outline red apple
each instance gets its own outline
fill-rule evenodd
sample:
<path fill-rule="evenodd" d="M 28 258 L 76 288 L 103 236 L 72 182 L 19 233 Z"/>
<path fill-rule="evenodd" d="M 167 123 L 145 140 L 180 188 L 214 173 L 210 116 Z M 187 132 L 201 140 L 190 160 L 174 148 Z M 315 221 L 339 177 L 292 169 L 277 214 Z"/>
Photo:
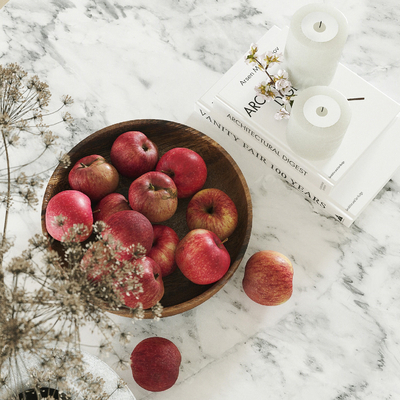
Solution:
<path fill-rule="evenodd" d="M 203 187 L 207 178 L 207 167 L 202 157 L 194 151 L 187 148 L 177 147 L 168 151 L 161 157 L 156 166 L 156 171 L 160 171 L 170 176 L 174 181 L 178 190 L 178 198 L 186 198 L 191 196 Z"/>
<path fill-rule="evenodd" d="M 137 258 L 129 261 L 133 271 L 137 270 L 141 272 L 138 273 L 139 278 L 137 282 L 141 285 L 141 289 L 134 288 L 133 291 L 129 288 L 125 288 L 123 277 L 119 282 L 115 282 L 117 288 L 121 293 L 123 297 L 123 301 L 126 306 L 132 308 L 137 308 L 140 304 L 143 309 L 149 309 L 158 303 L 164 295 L 164 286 L 161 274 L 161 270 L 157 263 L 152 258 L 146 257 Z M 136 278 L 132 271 L 127 274 L 127 278 Z"/>
<path fill-rule="evenodd" d="M 196 193 L 190 201 L 187 207 L 186 217 L 188 228 L 191 230 L 199 228 L 206 229 L 216 233 L 221 240 L 224 240 L 230 236 L 236 228 L 238 221 L 238 213 L 235 204 L 227 194 L 220 190 L 215 188 L 211 188 L 209 189 L 204 189 Z"/>
<path fill-rule="evenodd" d="M 204 229 L 196 229 L 189 232 L 179 243 L 176 250 L 175 257 L 177 265 L 185 277 L 194 283 L 199 284 L 209 284 L 217 281 L 225 275 L 229 268 L 230 264 L 230 256 L 224 245 L 215 233 Z"/>
<path fill-rule="evenodd" d="M 124 270 L 121 262 L 117 264 L 112 258 L 112 253 L 109 248 L 100 242 L 93 242 L 82 258 L 80 266 L 87 274 L 87 278 L 92 282 L 96 284 L 100 283 L 102 279 L 113 279 L 114 283 L 115 289 L 121 293 L 125 306 L 132 308 L 138 308 L 140 303 L 144 310 L 150 308 L 159 302 L 163 296 L 164 292 L 164 286 L 161 274 L 161 270 L 157 263 L 152 259 L 147 256 L 128 260 Z"/>
<path fill-rule="evenodd" d="M 107 275 L 113 270 L 121 268 L 113 262 L 111 249 L 103 243 L 99 241 L 91 243 L 89 247 L 86 251 L 80 263 L 82 270 L 86 272 L 88 280 L 94 283 L 99 283 L 102 278 Z"/>
<path fill-rule="evenodd" d="M 74 190 L 65 190 L 57 194 L 50 199 L 47 205 L 45 217 L 46 229 L 50 236 L 59 241 L 63 241 L 66 240 L 68 232 L 76 223 L 83 226 L 82 232 L 77 234 L 76 241 L 81 242 L 85 240 L 91 235 L 93 228 L 93 217 L 91 207 L 91 201 L 89 197 L 80 191 Z"/>
<path fill-rule="evenodd" d="M 152 223 L 157 223 L 165 221 L 170 218 L 175 214 L 178 204 L 177 193 L 177 189 L 172 179 L 167 175 L 161 172 L 151 171 L 144 174 L 132 182 L 130 186 L 128 195 L 129 203 L 132 209 L 141 213 L 147 217 Z"/>
<path fill-rule="evenodd" d="M 244 276 L 242 284 L 244 290 L 248 297 L 258 304 L 269 306 L 278 305 L 284 303 L 291 297 L 293 289 L 293 276 L 294 272 L 293 267 L 289 259 L 281 253 L 274 251 L 259 251 L 250 257 L 246 264 Z"/>
<path fill-rule="evenodd" d="M 103 198 L 93 207 L 93 211 L 94 221 L 106 221 L 109 216 L 119 211 L 126 210 L 130 210 L 131 208 L 126 198 L 122 194 L 113 192 L 109 194 Z"/>
<path fill-rule="evenodd" d="M 143 133 L 139 131 L 128 131 L 117 137 L 112 146 L 110 155 L 111 161 L 121 175 L 134 179 L 147 172 L 153 170 L 157 163 L 159 155 L 157 146 Z"/>
<path fill-rule="evenodd" d="M 93 201 L 97 201 L 99 200 L 108 194 L 116 190 L 119 182 L 119 175 L 117 170 L 101 156 L 95 154 L 84 157 L 75 163 L 68 176 L 69 183 L 72 189 L 80 191 L 84 193 Z"/>
<path fill-rule="evenodd" d="M 118 259 L 123 260 L 127 260 L 138 257 L 136 255 L 145 255 L 151 249 L 153 241 L 153 228 L 149 220 L 139 212 L 131 210 L 124 210 L 112 214 L 107 220 L 107 226 L 102 233 L 103 238 L 110 241 L 110 236 L 124 247 L 118 251 Z"/>
<path fill-rule="evenodd" d="M 175 262 L 175 254 L 176 248 L 179 242 L 179 238 L 176 232 L 171 228 L 165 225 L 157 225 L 153 225 L 153 231 L 154 235 L 152 247 L 148 254 L 148 256 L 157 262 L 161 269 L 162 278 L 163 277 L 167 276 L 174 272 L 177 266 Z"/>
<path fill-rule="evenodd" d="M 152 337 L 142 340 L 134 349 L 130 357 L 132 373 L 134 379 L 138 385 L 146 390 L 154 392 L 164 391 L 172 387 L 178 379 L 181 360 L 181 353 L 175 344 L 166 338 L 158 337 Z"/>

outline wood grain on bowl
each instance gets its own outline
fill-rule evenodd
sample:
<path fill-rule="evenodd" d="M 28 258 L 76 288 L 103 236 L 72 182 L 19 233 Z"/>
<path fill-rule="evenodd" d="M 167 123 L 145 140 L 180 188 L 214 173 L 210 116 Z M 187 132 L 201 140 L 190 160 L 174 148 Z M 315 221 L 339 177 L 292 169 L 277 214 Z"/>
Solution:
<path fill-rule="evenodd" d="M 187 147 L 199 153 L 207 164 L 208 176 L 204 188 L 217 188 L 228 194 L 234 202 L 238 210 L 239 216 L 237 228 L 225 244 L 231 258 L 231 265 L 225 276 L 215 283 L 208 285 L 197 285 L 187 280 L 178 269 L 172 274 L 164 278 L 165 294 L 160 303 L 164 306 L 163 317 L 175 315 L 191 309 L 201 304 L 220 290 L 229 280 L 237 269 L 246 251 L 250 237 L 252 224 L 252 210 L 250 193 L 243 175 L 236 163 L 226 151 L 216 142 L 204 134 L 190 127 L 174 122 L 162 120 L 132 120 L 109 126 L 92 134 L 78 144 L 68 153 L 71 159 L 71 167 L 68 169 L 57 167 L 51 177 L 46 188 L 42 204 L 42 230 L 46 234 L 45 215 L 48 202 L 54 195 L 63 190 L 69 189 L 68 176 L 70 168 L 82 157 L 92 154 L 98 154 L 103 156 L 110 162 L 110 149 L 115 139 L 122 133 L 133 130 L 141 131 L 158 146 L 160 156 L 174 147 Z M 177 212 L 172 218 L 164 223 L 176 231 L 181 240 L 188 231 L 186 223 L 186 208 L 190 199 L 180 199 Z M 128 197 L 128 190 L 132 180 L 122 177 L 117 191 Z M 112 312 L 119 315 L 126 316 L 130 315 L 129 309 L 122 309 Z M 145 310 L 145 318 L 152 318 L 151 310 Z M 55 249 L 61 253 L 61 246 L 56 244 Z"/>

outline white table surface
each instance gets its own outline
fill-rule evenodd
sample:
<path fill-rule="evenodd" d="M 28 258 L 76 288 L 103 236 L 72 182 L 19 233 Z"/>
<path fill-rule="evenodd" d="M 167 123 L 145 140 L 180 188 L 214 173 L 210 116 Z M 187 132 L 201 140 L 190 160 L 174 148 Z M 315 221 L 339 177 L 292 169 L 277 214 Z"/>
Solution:
<path fill-rule="evenodd" d="M 158 321 L 146 320 L 133 324 L 122 317 L 115 319 L 122 325 L 127 325 L 134 335 L 131 347 L 148 336 L 163 336 L 173 341 L 183 354 L 179 379 L 173 388 L 161 393 L 146 392 L 134 382 L 129 371 L 117 371 L 126 381 L 137 399 L 191 400 L 242 399 L 262 400 L 299 399 L 337 400 L 342 399 L 394 400 L 400 397 L 400 171 L 389 182 L 351 228 L 346 228 L 332 219 L 317 214 L 310 204 L 267 170 L 256 170 L 251 161 L 220 136 L 219 141 L 232 155 L 242 169 L 251 190 L 254 212 L 253 230 L 247 253 L 232 280 L 214 297 L 202 305 L 186 313 Z M 10 0 L 0 11 L 0 64 L 17 62 L 29 73 L 36 74 L 49 85 L 54 98 L 68 93 L 76 101 L 70 111 L 75 118 L 73 133 L 60 137 L 62 149 L 66 151 L 88 135 L 110 124 L 133 119 L 162 119 L 185 123 L 194 110 L 194 103 L 270 26 L 287 27 L 293 12 L 309 0 L 161 0 Z M 349 23 L 349 35 L 341 62 L 396 101 L 400 103 L 400 3 L 396 0 L 327 0 L 345 14 Z M 244 294 L 241 284 L 246 260 L 257 250 L 279 250 L 292 260 L 295 271 L 293 297 L 286 303 L 277 307 L 262 307 L 253 302 Z M 16 238 L 16 249 L 23 249 L 28 238 L 40 231 L 40 210 L 21 209 L 12 215 L 10 227 Z M 84 336 L 83 341 L 98 340 Z"/>

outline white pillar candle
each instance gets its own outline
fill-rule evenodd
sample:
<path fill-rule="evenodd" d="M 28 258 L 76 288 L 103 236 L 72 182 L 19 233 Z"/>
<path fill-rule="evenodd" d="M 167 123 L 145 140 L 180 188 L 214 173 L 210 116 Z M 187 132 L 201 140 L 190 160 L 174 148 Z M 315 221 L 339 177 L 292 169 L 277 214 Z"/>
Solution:
<path fill-rule="evenodd" d="M 351 110 L 348 101 L 343 95 L 333 88 L 324 86 L 315 86 L 299 91 L 294 101 L 287 127 L 286 136 L 288 144 L 295 153 L 304 158 L 311 160 L 320 160 L 329 158 L 336 152 L 342 141 L 351 120 Z"/>
<path fill-rule="evenodd" d="M 291 20 L 290 26 L 284 52 L 285 58 L 285 66 L 289 75 L 289 79 L 297 89 L 303 89 L 310 86 L 320 85 L 325 86 L 330 84 L 336 71 L 342 51 L 348 35 L 347 21 L 344 15 L 340 11 L 333 7 L 325 4 L 309 4 L 296 11 Z"/>

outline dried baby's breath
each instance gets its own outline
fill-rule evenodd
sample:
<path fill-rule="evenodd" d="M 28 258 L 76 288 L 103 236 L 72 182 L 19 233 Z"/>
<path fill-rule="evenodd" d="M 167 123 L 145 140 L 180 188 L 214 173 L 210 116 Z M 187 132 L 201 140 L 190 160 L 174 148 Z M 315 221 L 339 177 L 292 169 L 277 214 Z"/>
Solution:
<path fill-rule="evenodd" d="M 20 256 L 14 257 L 4 265 L 4 272 L 11 284 L 4 286 L 0 299 L 0 375 L 2 380 L 10 379 L 13 369 L 8 367 L 11 359 L 16 365 L 21 354 L 33 354 L 42 360 L 43 367 L 48 368 L 54 354 L 49 350 L 60 346 L 71 350 L 68 371 L 76 371 L 78 377 L 83 372 L 79 370 L 80 339 L 79 332 L 80 327 L 89 324 L 103 336 L 99 351 L 104 354 L 112 353 L 118 358 L 118 367 L 126 367 L 127 362 L 113 350 L 112 339 L 117 336 L 122 345 L 126 345 L 131 337 L 131 333 L 122 330 L 107 314 L 104 307 L 117 308 L 123 306 L 120 291 L 116 289 L 115 281 L 123 276 L 133 295 L 142 289 L 129 263 L 119 262 L 116 258 L 115 249 L 100 240 L 89 245 L 89 249 L 84 248 L 71 237 L 68 242 L 63 243 L 66 258 L 61 258 L 57 252 L 48 249 L 50 239 L 37 234 L 28 242 L 28 247 Z M 50 370 L 55 374 L 54 379 L 59 388 L 66 369 L 64 364 L 63 368 Z M 93 256 L 87 263 L 82 263 L 82 258 L 92 248 Z M 143 317 L 142 309 L 131 310 L 136 319 Z M 81 231 L 81 227 L 71 231 L 77 236 Z M 97 388 L 100 384 L 96 381 L 92 384 Z M 88 399 L 92 399 L 87 392 Z"/>
<path fill-rule="evenodd" d="M 32 207 L 39 205 L 36 190 L 43 186 L 43 180 L 37 173 L 33 173 L 32 166 L 44 154 L 56 145 L 57 135 L 49 128 L 62 123 L 71 123 L 72 118 L 69 113 L 63 112 L 59 121 L 46 122 L 74 101 L 67 95 L 62 97 L 60 107 L 54 111 L 47 111 L 51 96 L 48 86 L 36 76 L 31 77 L 17 64 L 0 65 L 0 156 L 2 161 L 0 171 L 0 210 L 5 216 L 0 239 L 0 392 L 6 395 L 5 400 L 19 399 L 19 394 L 15 392 L 15 383 L 22 375 L 22 371 L 29 372 L 31 387 L 41 399 L 40 388 L 53 387 L 73 400 L 79 395 L 81 399 L 93 400 L 108 399 L 111 395 L 104 393 L 102 380 L 86 373 L 82 367 L 80 328 L 89 324 L 93 333 L 96 329 L 102 337 L 99 351 L 114 353 L 120 366 L 127 366 L 126 361 L 115 352 L 112 342 L 116 336 L 122 345 L 128 344 L 131 334 L 122 330 L 108 315 L 105 309 L 117 309 L 123 306 L 123 294 L 127 292 L 135 296 L 143 290 L 138 278 L 141 273 L 140 267 L 133 272 L 131 262 L 117 260 L 118 251 L 129 250 L 134 258 L 142 257 L 145 251 L 141 245 L 126 250 L 109 235 L 105 241 L 101 234 L 105 227 L 104 223 L 96 223 L 93 228 L 95 240 L 84 248 L 77 238 L 88 229 L 82 225 L 75 225 L 62 244 L 63 256 L 51 248 L 52 238 L 37 234 L 30 239 L 25 250 L 13 257 L 8 256 L 13 243 L 8 232 L 8 215 L 15 203 L 22 202 Z M 38 154 L 33 155 L 31 161 L 21 165 L 14 165 L 10 157 L 9 148 L 26 144 L 31 136 L 37 140 L 28 143 L 37 143 Z M 25 365 L 25 358 L 30 356 L 38 360 L 39 367 L 32 370 Z M 66 168 L 70 165 L 69 156 L 61 153 L 57 161 Z M 132 311 L 132 319 L 144 318 L 142 307 Z M 60 215 L 53 222 L 59 226 L 65 226 L 65 218 Z M 71 378 L 78 383 L 78 389 L 70 387 Z M 92 258 L 84 262 L 84 255 L 92 251 Z M 115 390 L 120 390 L 126 386 L 119 382 Z M 159 317 L 161 308 L 157 305 L 155 315 Z M 51 400 L 53 394 L 48 392 L 47 400 Z"/>

